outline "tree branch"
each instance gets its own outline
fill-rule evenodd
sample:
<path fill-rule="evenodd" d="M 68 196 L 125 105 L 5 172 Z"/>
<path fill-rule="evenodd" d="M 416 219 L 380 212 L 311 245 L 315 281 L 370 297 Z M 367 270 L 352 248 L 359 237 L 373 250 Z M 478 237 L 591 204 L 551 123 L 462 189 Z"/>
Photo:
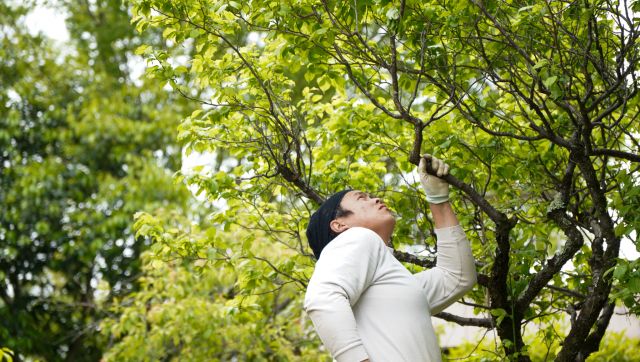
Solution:
<path fill-rule="evenodd" d="M 444 312 L 441 312 L 433 316 L 447 321 L 456 323 L 462 326 L 473 326 L 486 328 L 491 329 L 495 327 L 494 321 L 490 318 L 477 318 L 463 317 Z"/>
<path fill-rule="evenodd" d="M 625 159 L 632 162 L 640 162 L 640 155 L 619 150 L 615 150 L 602 148 L 596 148 L 592 150 L 591 155 L 602 155 Z"/>

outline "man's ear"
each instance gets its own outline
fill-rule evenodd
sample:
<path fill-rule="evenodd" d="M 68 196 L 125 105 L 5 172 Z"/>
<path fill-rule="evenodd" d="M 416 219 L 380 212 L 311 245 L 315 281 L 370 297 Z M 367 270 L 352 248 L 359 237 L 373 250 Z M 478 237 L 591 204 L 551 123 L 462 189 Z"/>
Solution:
<path fill-rule="evenodd" d="M 335 219 L 330 222 L 330 227 L 333 232 L 337 234 L 338 234 L 350 228 L 349 227 L 349 226 Z"/>

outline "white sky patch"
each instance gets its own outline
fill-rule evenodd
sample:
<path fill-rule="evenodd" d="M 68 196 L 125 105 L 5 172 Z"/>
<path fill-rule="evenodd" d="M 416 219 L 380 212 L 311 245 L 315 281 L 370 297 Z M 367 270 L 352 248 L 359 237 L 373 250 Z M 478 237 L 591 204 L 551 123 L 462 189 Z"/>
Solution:
<path fill-rule="evenodd" d="M 251 31 L 248 35 L 247 39 L 248 43 L 252 43 L 257 45 L 261 48 L 265 46 L 265 44 L 264 40 L 266 36 L 266 33 L 252 32 Z"/>
<path fill-rule="evenodd" d="M 7 94 L 9 100 L 18 103 L 16 102 L 20 102 L 21 98 L 17 92 L 16 92 L 12 89 L 8 89 Z"/>
<path fill-rule="evenodd" d="M 188 156 L 183 148 L 182 157 L 182 166 L 181 170 L 183 174 L 188 175 L 192 174 L 197 173 L 204 175 L 208 175 L 212 172 L 213 166 L 212 162 L 211 162 L 214 158 L 214 154 L 209 152 L 205 152 L 201 153 L 196 151 L 192 151 Z M 195 167 L 199 170 L 194 170 Z"/>
<path fill-rule="evenodd" d="M 635 231 L 631 234 L 632 239 L 626 238 L 621 239 L 620 252 L 620 257 L 629 260 L 635 260 L 640 258 L 640 252 L 637 250 L 635 245 L 632 240 L 636 239 Z"/>
<path fill-rule="evenodd" d="M 183 147 L 182 154 L 182 159 L 181 172 L 186 176 L 197 174 L 204 176 L 212 176 L 214 169 L 213 171 L 215 153 L 206 151 L 202 153 L 194 151 L 187 155 Z M 194 197 L 201 203 L 206 202 L 208 198 L 206 192 L 199 195 L 196 195 L 198 189 L 197 185 L 192 184 L 187 186 Z M 220 210 L 227 210 L 227 200 L 220 198 L 214 200 L 209 200 L 212 204 L 212 205 Z M 232 168 L 228 161 L 224 161 L 220 169 L 227 170 Z"/>
<path fill-rule="evenodd" d="M 145 59 L 140 56 L 138 56 L 131 54 L 127 60 L 127 66 L 129 70 L 130 76 L 134 84 L 138 87 L 144 86 L 141 78 L 145 76 L 146 67 L 146 63 Z"/>
<path fill-rule="evenodd" d="M 25 20 L 25 24 L 30 32 L 35 35 L 36 34 L 41 33 L 52 39 L 61 42 L 67 42 L 70 38 L 68 30 L 65 23 L 65 15 L 57 9 L 40 4 L 38 4 L 31 12 L 26 15 Z"/>

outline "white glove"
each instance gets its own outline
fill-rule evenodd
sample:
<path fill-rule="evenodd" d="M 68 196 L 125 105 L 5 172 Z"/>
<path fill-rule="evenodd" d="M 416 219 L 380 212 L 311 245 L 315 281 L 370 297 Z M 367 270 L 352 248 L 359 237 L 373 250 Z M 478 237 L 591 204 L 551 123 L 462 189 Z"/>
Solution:
<path fill-rule="evenodd" d="M 444 203 L 449 200 L 449 184 L 445 181 L 439 178 L 440 177 L 448 174 L 449 166 L 441 160 L 429 154 L 424 154 L 421 158 L 418 168 L 418 172 L 420 176 L 420 181 L 426 194 L 426 198 L 429 203 L 436 204 Z M 436 172 L 438 177 L 428 174 L 426 170 L 427 160 L 431 160 L 431 166 Z"/>

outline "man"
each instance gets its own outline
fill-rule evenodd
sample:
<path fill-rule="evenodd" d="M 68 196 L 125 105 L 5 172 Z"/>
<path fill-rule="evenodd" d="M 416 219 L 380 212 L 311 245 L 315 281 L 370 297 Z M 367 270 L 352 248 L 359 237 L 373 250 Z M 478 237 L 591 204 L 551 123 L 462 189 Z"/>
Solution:
<path fill-rule="evenodd" d="M 476 273 L 472 253 L 468 242 L 449 203 L 449 185 L 439 177 L 448 174 L 448 165 L 435 157 L 424 155 L 417 170 L 429 203 L 436 229 L 438 252 L 436 268 L 413 275 L 394 257 L 388 245 L 395 225 L 395 217 L 379 199 L 356 190 L 339 192 L 328 199 L 311 217 L 307 232 L 310 245 L 318 260 L 306 293 L 304 306 L 325 346 L 338 362 L 350 362 L 441 361 L 441 354 L 431 322 L 431 315 L 440 312 L 470 290 L 476 284 Z M 426 173 L 426 160 L 430 160 L 438 178 Z"/>

